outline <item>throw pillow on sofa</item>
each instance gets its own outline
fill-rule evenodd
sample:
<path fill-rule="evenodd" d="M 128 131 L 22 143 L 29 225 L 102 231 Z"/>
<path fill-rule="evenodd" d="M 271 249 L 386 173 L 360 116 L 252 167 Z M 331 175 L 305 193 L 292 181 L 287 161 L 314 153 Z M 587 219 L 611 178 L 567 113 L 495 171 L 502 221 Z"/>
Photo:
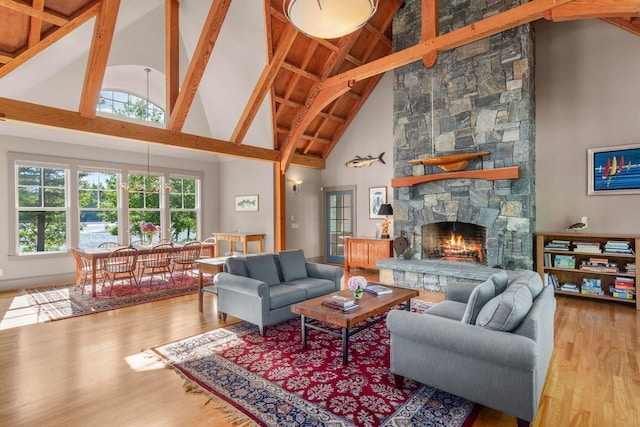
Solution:
<path fill-rule="evenodd" d="M 495 293 L 495 287 L 492 279 L 490 278 L 474 288 L 469 297 L 464 314 L 461 320 L 461 323 L 474 324 L 479 313 L 486 303 L 494 297 Z"/>
<path fill-rule="evenodd" d="M 499 295 L 506 289 L 509 279 L 507 274 L 505 270 L 501 270 L 501 271 L 497 273 L 493 273 L 490 277 L 494 283 L 495 289 L 495 295 Z"/>
<path fill-rule="evenodd" d="M 302 249 L 298 249 L 294 250 L 288 250 L 279 252 L 280 263 L 285 283 L 296 280 L 303 279 L 308 277 L 306 267 L 306 260 Z"/>
<path fill-rule="evenodd" d="M 246 258 L 247 268 L 249 272 L 249 276 L 252 278 L 263 282 L 270 286 L 279 284 L 280 282 L 274 258 L 272 254 L 251 256 Z"/>
<path fill-rule="evenodd" d="M 244 258 L 237 258 L 231 257 L 226 260 L 226 265 L 227 269 L 230 274 L 238 275 L 246 277 L 250 277 L 249 272 L 247 268 L 247 264 Z"/>
<path fill-rule="evenodd" d="M 519 282 L 511 285 L 501 294 L 491 299 L 480 311 L 477 317 L 475 324 L 488 329 L 502 331 L 510 332 L 516 329 L 527 315 L 533 304 L 533 299 L 530 291 L 525 283 Z"/>

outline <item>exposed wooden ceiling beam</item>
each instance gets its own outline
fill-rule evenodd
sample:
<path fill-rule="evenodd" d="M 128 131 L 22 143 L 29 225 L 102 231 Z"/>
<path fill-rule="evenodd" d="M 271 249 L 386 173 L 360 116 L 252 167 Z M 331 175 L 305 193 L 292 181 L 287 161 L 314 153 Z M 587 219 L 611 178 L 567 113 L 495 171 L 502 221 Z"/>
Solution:
<path fill-rule="evenodd" d="M 197 92 L 197 90 L 218 37 L 231 2 L 231 0 L 216 0 L 212 4 L 199 39 L 191 61 L 188 68 L 173 110 L 168 121 L 168 129 L 175 134 L 180 132 L 186 120 L 189 110 Z"/>
<path fill-rule="evenodd" d="M 265 67 L 237 124 L 231 137 L 231 141 L 236 144 L 241 144 L 249 129 L 266 95 L 269 91 L 277 74 L 285 59 L 298 33 L 293 25 L 288 24 L 283 31 L 273 57 Z"/>
<path fill-rule="evenodd" d="M 179 92 L 179 43 L 180 39 L 179 28 L 179 10 L 180 0 L 165 0 L 165 63 L 166 85 L 166 98 L 165 113 L 168 118 L 173 111 Z"/>
<path fill-rule="evenodd" d="M 42 22 L 43 22 L 41 18 L 32 16 L 30 18 L 30 22 L 28 38 L 28 47 L 30 48 L 34 46 L 39 42 L 41 38 Z M 37 10 L 44 11 L 44 0 L 33 0 L 32 7 Z"/>
<path fill-rule="evenodd" d="M 94 30 L 84 82 L 82 93 L 80 101 L 79 112 L 81 116 L 89 118 L 95 117 L 96 113 L 96 108 L 105 73 L 114 33 L 120 4 L 120 0 L 102 0 L 99 12 L 95 23 Z"/>
<path fill-rule="evenodd" d="M 37 18 L 55 25 L 61 27 L 69 23 L 69 19 L 61 15 L 44 11 L 23 1 L 13 0 L 0 0 L 0 6 L 2 6 L 25 15 Z"/>
<path fill-rule="evenodd" d="M 331 139 L 319 137 L 313 135 L 305 134 L 301 136 L 301 139 L 305 139 L 310 141 L 317 142 L 324 144 L 329 144 L 333 141 Z M 283 126 L 279 126 L 277 129 L 278 132 L 283 134 L 287 134 L 291 131 L 290 130 L 289 128 Z"/>
<path fill-rule="evenodd" d="M 92 18 L 98 13 L 101 1 L 97 0 L 79 12 L 65 25 L 43 39 L 33 47 L 25 50 L 0 68 L 0 78 L 6 75 L 56 42 Z M 15 3 L 7 0 L 0 0 L 2 2 Z"/>
<path fill-rule="evenodd" d="M 312 81 L 319 81 L 321 77 L 317 75 L 303 69 L 295 65 L 289 63 L 285 61 L 282 65 L 282 68 L 304 77 Z"/>
<path fill-rule="evenodd" d="M 421 59 L 427 53 L 452 49 L 527 23 L 543 18 L 545 12 L 559 5 L 565 4 L 576 0 L 534 0 L 482 20 L 397 52 L 327 79 L 324 83 L 325 87 L 356 81 L 360 81 Z"/>
<path fill-rule="evenodd" d="M 175 134 L 166 129 L 101 117 L 99 116 L 92 119 L 82 117 L 76 112 L 29 103 L 0 97 L 0 121 L 6 120 L 58 128 L 149 143 L 154 143 L 206 152 L 274 163 L 279 161 L 281 156 L 279 151 L 246 145 L 238 146 L 227 141 L 183 133 Z M 323 169 L 325 164 L 323 159 L 317 157 L 297 155 L 292 159 L 292 164 L 298 166 Z"/>
<path fill-rule="evenodd" d="M 421 9 L 421 41 L 424 42 L 437 37 L 439 32 L 439 0 L 422 0 Z M 425 54 L 423 57 L 423 64 L 428 68 L 433 67 L 436 63 L 438 54 L 437 50 L 435 50 Z"/>
<path fill-rule="evenodd" d="M 630 32 L 640 37 L 640 22 L 636 23 L 635 22 L 640 20 L 629 20 L 622 18 L 603 18 L 603 20 L 607 22 L 620 28 Z"/>
<path fill-rule="evenodd" d="M 282 98 L 284 97 L 274 96 L 275 102 L 288 105 L 293 107 L 298 108 L 304 107 L 304 103 L 288 99 Z M 319 116 L 327 119 L 341 123 L 344 123 L 347 119 L 344 117 L 339 116 L 322 112 L 320 111 Z"/>
<path fill-rule="evenodd" d="M 6 52 L 0 51 L 0 64 L 5 64 L 9 62 L 15 58 L 16 57 Z"/>
<path fill-rule="evenodd" d="M 281 172 L 284 174 L 288 168 L 293 154 L 300 138 L 303 134 L 310 123 L 327 104 L 324 104 L 321 108 L 317 108 L 319 102 L 324 99 L 330 94 L 337 94 L 341 95 L 349 91 L 351 86 L 348 82 L 334 91 L 324 91 L 321 95 L 320 93 L 323 88 L 323 81 L 337 69 L 342 63 L 357 39 L 362 29 L 341 38 L 338 43 L 339 50 L 332 52 L 327 61 L 323 66 L 321 76 L 322 81 L 314 83 L 310 91 L 305 106 L 298 111 L 292 123 L 291 131 L 280 150 L 282 154 L 281 165 Z"/>
<path fill-rule="evenodd" d="M 613 18 L 625 16 L 640 16 L 640 0 L 575 0 L 567 4 L 561 5 L 552 9 L 544 17 L 555 22 L 583 19 L 596 18 Z"/>

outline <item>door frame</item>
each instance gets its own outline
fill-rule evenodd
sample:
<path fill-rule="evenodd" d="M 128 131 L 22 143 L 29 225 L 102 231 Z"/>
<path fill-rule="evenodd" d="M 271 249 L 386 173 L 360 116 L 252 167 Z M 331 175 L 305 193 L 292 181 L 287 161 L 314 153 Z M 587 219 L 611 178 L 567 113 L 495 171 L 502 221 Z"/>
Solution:
<path fill-rule="evenodd" d="M 357 234 L 357 185 L 348 185 L 346 186 L 341 186 L 321 187 L 320 190 L 322 194 L 321 210 L 322 208 L 321 217 L 321 234 L 322 256 L 323 262 L 327 263 L 327 217 L 326 219 L 327 211 L 327 193 L 332 192 L 338 192 L 351 191 L 353 195 L 353 199 L 352 204 L 353 208 L 352 229 L 354 238 Z"/>

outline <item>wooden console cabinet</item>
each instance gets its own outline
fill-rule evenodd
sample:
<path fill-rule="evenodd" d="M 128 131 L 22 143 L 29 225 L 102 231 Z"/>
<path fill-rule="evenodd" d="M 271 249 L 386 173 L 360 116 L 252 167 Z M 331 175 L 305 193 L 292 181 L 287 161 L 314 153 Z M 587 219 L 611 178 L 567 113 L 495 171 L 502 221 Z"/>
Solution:
<path fill-rule="evenodd" d="M 377 269 L 376 265 L 376 261 L 393 257 L 393 239 L 362 238 L 356 237 L 345 238 L 345 255 L 344 268 L 347 275 L 351 267 L 365 268 L 370 269 Z"/>

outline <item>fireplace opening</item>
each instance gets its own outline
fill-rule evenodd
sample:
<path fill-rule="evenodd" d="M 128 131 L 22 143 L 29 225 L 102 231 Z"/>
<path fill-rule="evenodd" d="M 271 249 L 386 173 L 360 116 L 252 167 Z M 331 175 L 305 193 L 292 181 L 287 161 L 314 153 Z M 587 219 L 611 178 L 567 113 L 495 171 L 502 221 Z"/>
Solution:
<path fill-rule="evenodd" d="M 421 259 L 433 259 L 451 261 L 468 262 L 477 264 L 486 265 L 486 228 L 478 225 L 460 222 L 440 222 L 438 223 L 433 223 L 422 226 L 423 255 Z"/>

